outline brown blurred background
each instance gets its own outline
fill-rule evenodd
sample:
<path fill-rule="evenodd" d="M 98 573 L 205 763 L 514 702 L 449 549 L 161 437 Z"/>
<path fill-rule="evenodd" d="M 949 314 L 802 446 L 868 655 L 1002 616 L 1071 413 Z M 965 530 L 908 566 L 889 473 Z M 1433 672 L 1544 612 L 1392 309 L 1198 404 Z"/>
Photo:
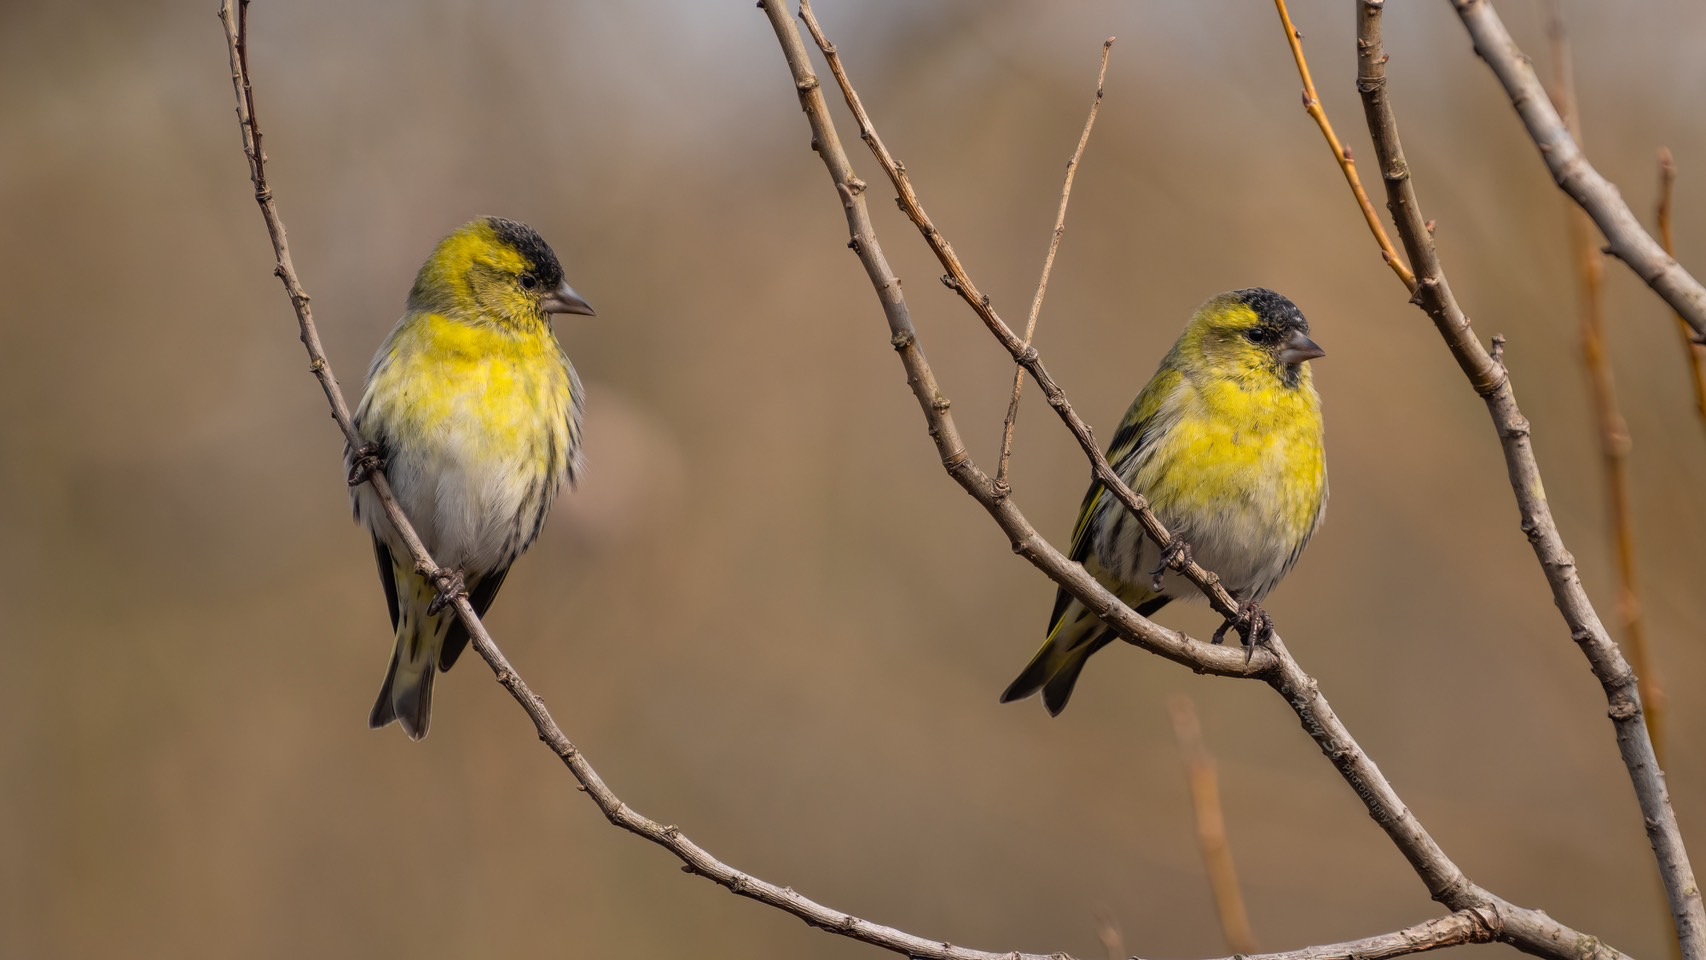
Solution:
<path fill-rule="evenodd" d="M 1116 916 L 1131 951 L 1155 958 L 1222 954 L 1165 704 L 1178 691 L 1195 697 L 1223 775 L 1231 836 L 1261 946 L 1271 950 L 1370 934 L 1436 914 L 1422 887 L 1279 701 L 1265 687 L 1197 677 L 1125 646 L 1100 657 L 1063 718 L 995 699 L 1038 643 L 1054 590 L 937 467 L 770 32 L 752 3 L 261 3 L 253 9 L 253 66 L 274 186 L 336 370 L 352 396 L 422 257 L 445 231 L 479 213 L 526 218 L 550 240 L 600 317 L 558 324 L 590 392 L 589 475 L 512 577 L 490 623 L 508 653 L 618 792 L 740 867 L 849 911 L 953 943 L 1099 956 L 1093 911 Z M 0 327 L 0 600 L 6 609 L 0 692 L 0 957 L 877 956 L 680 873 L 668 855 L 606 825 L 473 657 L 441 683 L 432 738 L 419 745 L 363 726 L 390 642 L 366 539 L 349 520 L 336 432 L 310 376 L 246 181 L 214 1 L 7 5 L 0 28 L 0 276 L 8 297 Z M 1666 941 L 1655 873 L 1598 688 L 1557 615 L 1523 537 L 1484 409 L 1380 260 L 1311 122 L 1271 8 L 1261 3 L 820 2 L 820 13 L 934 216 L 1010 320 L 1024 316 L 1104 35 L 1120 36 L 1039 337 L 1047 363 L 1103 437 L 1198 302 L 1225 288 L 1269 284 L 1298 300 L 1330 355 L 1316 367 L 1328 417 L 1334 498 L 1323 533 L 1271 605 L 1292 648 L 1421 818 L 1475 880 L 1641 956 L 1662 956 Z M 1392 5 L 1392 94 L 1448 270 L 1483 336 L 1503 331 L 1555 510 L 1603 616 L 1615 620 L 1595 447 L 1584 399 L 1562 200 L 1446 3 Z M 1611 352 L 1630 425 L 1643 590 L 1659 669 L 1672 696 L 1670 784 L 1698 862 L 1706 859 L 1701 561 L 1706 457 L 1670 315 L 1622 266 L 1608 266 Z M 1659 144 L 1678 156 L 1678 237 L 1686 263 L 1706 267 L 1706 130 L 1700 122 L 1706 7 L 1672 3 L 1569 3 L 1591 156 L 1649 216 Z M 940 269 L 878 188 L 879 228 L 974 454 L 992 466 L 1011 366 L 970 314 L 934 281 Z M 1017 437 L 1016 498 L 1043 532 L 1064 543 L 1088 470 L 1032 389 Z M 1372 158 L 1354 91 L 1351 4 L 1302 1 L 1295 8 L 1328 108 L 1358 155 Z M 1537 7 L 1500 5 L 1518 39 L 1545 62 Z M 1202 606 L 1166 610 L 1164 623 L 1208 631 Z"/>

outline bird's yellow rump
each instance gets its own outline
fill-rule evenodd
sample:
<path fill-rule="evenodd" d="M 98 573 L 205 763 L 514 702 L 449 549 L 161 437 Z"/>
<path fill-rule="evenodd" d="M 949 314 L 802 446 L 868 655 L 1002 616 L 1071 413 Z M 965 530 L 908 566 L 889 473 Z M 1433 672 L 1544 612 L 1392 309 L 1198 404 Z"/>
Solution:
<path fill-rule="evenodd" d="M 1310 338 L 1307 320 L 1290 300 L 1270 290 L 1255 287 L 1219 295 L 1200 307 L 1124 417 L 1106 452 L 1111 467 L 1135 491 L 1143 495 L 1170 532 L 1189 546 L 1196 562 L 1219 575 L 1225 588 L 1242 603 L 1251 606 L 1268 594 L 1292 567 L 1322 520 L 1328 492 L 1319 396 L 1313 386 L 1309 361 L 1325 354 Z M 1193 596 L 1195 587 L 1169 569 L 1136 518 L 1098 482 L 1091 482 L 1074 529 L 1071 556 L 1138 613 L 1148 617 L 1178 595 Z M 1041 692 L 1051 715 L 1064 709 L 1087 659 L 1112 640 L 1116 634 L 1063 589 L 1057 595 L 1044 645 L 1002 696 L 1003 703 Z"/>
<path fill-rule="evenodd" d="M 375 355 L 354 423 L 368 446 L 345 453 L 352 472 L 368 457 L 377 457 L 406 516 L 437 563 L 460 577 L 474 611 L 484 616 L 513 562 L 535 541 L 564 479 L 573 482 L 581 466 L 582 388 L 549 323 L 552 313 L 592 315 L 594 310 L 565 282 L 557 257 L 535 230 L 516 221 L 490 217 L 469 222 L 441 241 L 419 270 L 402 317 Z M 439 590 L 414 571 L 413 561 L 368 484 L 352 490 L 356 518 L 370 530 L 395 634 L 394 650 L 369 724 L 376 729 L 397 720 L 413 740 L 428 732 L 435 674 L 451 668 L 469 640 L 465 629 L 438 599 Z"/>

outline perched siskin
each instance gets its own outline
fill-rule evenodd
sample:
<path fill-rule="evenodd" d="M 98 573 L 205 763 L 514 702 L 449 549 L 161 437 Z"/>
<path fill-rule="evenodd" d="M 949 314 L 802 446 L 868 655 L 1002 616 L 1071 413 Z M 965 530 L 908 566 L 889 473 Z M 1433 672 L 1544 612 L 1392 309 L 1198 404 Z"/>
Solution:
<path fill-rule="evenodd" d="M 593 310 L 566 282 L 554 252 L 532 228 L 518 222 L 494 217 L 469 222 L 441 241 L 417 274 L 404 314 L 374 358 L 354 423 L 369 445 L 346 453 L 354 483 L 368 457 L 378 457 L 401 507 L 437 564 L 459 576 L 475 612 L 486 613 L 513 562 L 531 546 L 564 479 L 574 481 L 581 463 L 582 386 L 549 325 L 551 313 L 593 315 Z M 427 734 L 435 673 L 450 669 L 470 639 L 451 608 L 436 602 L 440 591 L 420 575 L 369 484 L 352 490 L 356 518 L 370 530 L 395 633 L 394 651 L 369 724 L 377 729 L 397 720 L 416 741 Z"/>
<path fill-rule="evenodd" d="M 1164 524 L 1249 612 L 1288 573 L 1322 520 L 1327 494 L 1322 417 L 1308 362 L 1325 354 L 1308 336 L 1308 323 L 1292 301 L 1268 289 L 1252 288 L 1219 295 L 1201 306 L 1124 417 L 1107 450 L 1108 463 L 1131 488 L 1145 497 Z M 1074 532 L 1071 557 L 1144 617 L 1151 615 L 1176 596 L 1196 594 L 1195 587 L 1171 570 L 1135 516 L 1095 481 L 1085 496 Z M 1004 703 L 1042 691 L 1046 708 L 1055 716 L 1065 708 L 1085 662 L 1117 635 L 1064 590 L 1058 592 L 1045 644 L 1001 697 Z"/>

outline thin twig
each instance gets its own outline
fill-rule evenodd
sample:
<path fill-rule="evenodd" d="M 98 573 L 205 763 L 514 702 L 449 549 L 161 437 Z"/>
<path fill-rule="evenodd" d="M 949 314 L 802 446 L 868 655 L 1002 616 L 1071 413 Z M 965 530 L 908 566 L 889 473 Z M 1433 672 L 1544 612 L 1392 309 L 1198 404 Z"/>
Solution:
<path fill-rule="evenodd" d="M 904 296 L 875 235 L 865 197 L 867 184 L 853 173 L 800 35 L 781 0 L 760 0 L 780 43 L 813 134 L 812 144 L 831 177 L 848 222 L 849 243 L 878 295 L 890 334 L 945 470 L 1010 534 L 1016 551 L 1077 597 L 1103 600 L 1097 591 L 1080 591 L 1079 581 L 1051 569 L 1058 552 L 1023 521 L 1010 497 L 994 495 L 989 477 L 975 465 L 961 443 L 948 404 L 926 360 Z M 1276 632 L 1253 656 L 1272 655 L 1271 664 L 1249 675 L 1259 676 L 1287 701 L 1308 733 L 1426 885 L 1432 897 L 1452 909 L 1498 917 L 1496 938 L 1529 953 L 1559 960 L 1606 960 L 1625 956 L 1597 939 L 1573 930 L 1536 910 L 1518 907 L 1471 882 L 1425 830 L 1327 703 L 1316 681 L 1301 669 Z M 1034 348 L 1025 349 L 974 286 L 958 258 L 924 212 L 906 174 L 882 144 L 841 63 L 834 45 L 825 37 L 806 0 L 801 0 L 800 15 L 834 73 L 866 143 L 897 189 L 901 206 L 949 271 L 949 282 L 1015 359 L 1021 359 L 1111 490 L 1121 489 L 1085 425 L 1076 417 L 1059 386 L 1045 373 Z M 1150 622 L 1118 603 L 1092 610 L 1122 636 L 1155 651 L 1148 638 L 1129 635 L 1123 617 L 1153 629 Z M 1140 517 L 1153 515 L 1141 499 L 1127 489 L 1121 500 Z M 1196 585 L 1208 592 L 1219 584 L 1204 576 Z M 1165 544 L 1165 530 L 1148 535 Z M 1017 523 L 1028 533 L 1022 540 Z"/>
<path fill-rule="evenodd" d="M 1706 955 L 1706 922 L 1701 897 L 1646 725 L 1636 676 L 1600 620 L 1580 580 L 1574 559 L 1565 547 L 1547 500 L 1532 445 L 1530 423 L 1519 410 L 1497 337 L 1493 355 L 1483 347 L 1447 283 L 1427 222 L 1421 212 L 1387 93 L 1381 26 L 1384 0 L 1362 0 L 1359 7 L 1358 84 L 1388 194 L 1389 208 L 1418 277 L 1412 299 L 1429 315 L 1477 393 L 1484 399 L 1499 437 L 1526 534 L 1548 582 L 1556 604 L 1604 690 L 1621 755 L 1633 785 L 1668 895 L 1685 958 L 1699 960 Z"/>
<path fill-rule="evenodd" d="M 1660 148 L 1659 155 L 1660 186 L 1656 218 L 1661 243 L 1667 255 L 1676 256 L 1672 225 L 1672 209 L 1676 166 L 1669 148 Z M 1675 317 L 1682 338 L 1684 351 L 1689 363 L 1697 413 L 1706 426 L 1706 348 L 1679 312 Z"/>
<path fill-rule="evenodd" d="M 1307 113 L 1318 125 L 1337 161 L 1349 187 L 1355 196 L 1366 223 L 1379 245 L 1384 260 L 1407 287 L 1414 286 L 1414 274 L 1397 251 L 1360 181 L 1351 149 L 1343 145 L 1336 135 L 1313 82 L 1301 44 L 1302 36 L 1293 23 L 1285 0 L 1275 0 L 1276 9 L 1281 20 L 1304 88 L 1302 99 Z"/>
<path fill-rule="evenodd" d="M 1108 37 L 1103 43 L 1096 89 L 1086 122 L 1074 152 L 1068 162 L 1054 226 L 1037 288 L 1032 303 L 1023 341 L 1027 349 L 1031 346 L 1057 252 L 1064 234 L 1066 214 L 1073 184 L 1104 96 L 1105 80 L 1109 56 L 1116 37 Z M 1009 407 L 1005 418 L 995 485 L 1000 492 L 1009 489 L 1007 478 L 1025 372 L 1023 367 L 1016 363 Z"/>
<path fill-rule="evenodd" d="M 900 207 L 919 230 L 948 274 L 940 279 L 967 303 L 1013 358 L 1031 375 L 1092 464 L 1095 479 L 1135 515 L 1148 536 L 1163 548 L 1170 546 L 1173 538 L 1142 495 L 1135 493 L 1108 463 L 1088 424 L 1079 417 L 1061 388 L 1043 366 L 1035 349 L 1025 344 L 1002 319 L 987 296 L 980 292 L 951 246 L 926 214 L 904 169 L 883 144 L 843 68 L 835 46 L 824 37 L 808 0 L 800 0 L 800 15 L 825 58 L 860 129 L 860 135 L 897 191 Z M 1212 608 L 1230 622 L 1239 616 L 1240 606 L 1214 575 L 1199 565 L 1185 552 L 1178 552 L 1168 566 L 1202 590 Z M 856 179 L 845 186 L 857 196 L 868 186 Z M 988 482 L 993 490 L 993 481 L 984 476 L 979 482 Z M 1102 616 L 1103 610 L 1092 607 L 1092 611 Z M 1083 597 L 1069 589 L 1082 602 Z"/>
<path fill-rule="evenodd" d="M 1451 0 L 1472 39 L 1475 52 L 1493 69 L 1558 185 L 1588 212 L 1608 241 L 1607 251 L 1623 261 L 1686 320 L 1696 335 L 1706 337 L 1706 289 L 1646 232 L 1612 183 L 1602 176 L 1588 161 L 1545 92 L 1528 57 L 1517 47 L 1489 0 Z"/>
<path fill-rule="evenodd" d="M 1664 765 L 1663 709 L 1664 697 L 1649 654 L 1637 584 L 1633 521 L 1628 478 L 1631 441 L 1626 421 L 1620 411 L 1604 334 L 1604 256 L 1595 241 L 1592 221 L 1580 207 L 1569 202 L 1566 212 L 1580 285 L 1581 311 L 1581 344 L 1591 400 L 1596 414 L 1597 430 L 1606 487 L 1608 525 L 1614 545 L 1619 579 L 1618 608 L 1631 663 L 1637 677 L 1647 725 L 1659 763 Z M 1571 134 L 1579 144 L 1583 141 L 1571 56 L 1560 0 L 1550 0 L 1548 7 L 1548 32 L 1554 69 L 1554 100 Z"/>
<path fill-rule="evenodd" d="M 1253 953 L 1258 948 L 1250 924 L 1229 843 L 1222 806 L 1216 764 L 1204 741 L 1194 703 L 1188 695 L 1180 694 L 1170 698 L 1169 707 L 1175 736 L 1186 771 L 1191 796 L 1199 846 L 1206 870 L 1226 946 L 1236 954 Z"/>

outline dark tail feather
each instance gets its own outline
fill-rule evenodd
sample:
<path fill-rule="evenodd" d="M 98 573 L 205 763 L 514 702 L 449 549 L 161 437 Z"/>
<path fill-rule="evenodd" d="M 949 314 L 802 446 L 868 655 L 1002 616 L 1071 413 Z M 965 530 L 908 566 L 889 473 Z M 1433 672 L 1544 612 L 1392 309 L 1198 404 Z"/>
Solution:
<path fill-rule="evenodd" d="M 407 735 L 413 740 L 418 741 L 425 737 L 429 729 L 434 679 L 437 671 L 430 657 L 420 664 L 420 670 L 406 670 L 399 686 L 399 646 L 393 653 L 384 682 L 371 712 L 369 721 L 370 729 L 379 729 L 395 721 L 400 722 Z"/>
<path fill-rule="evenodd" d="M 392 704 L 392 690 L 395 680 L 398 663 L 397 652 L 394 650 L 378 697 L 371 711 L 369 721 L 370 729 L 380 729 L 399 719 Z"/>
<path fill-rule="evenodd" d="M 1105 628 L 1087 643 L 1061 637 L 1058 626 L 1056 631 L 1000 698 L 1003 703 L 1028 697 L 1041 690 L 1046 708 L 1052 716 L 1057 716 L 1064 710 L 1085 665 L 1092 656 L 1114 640 L 1117 635 Z M 1142 616 L 1149 617 L 1168 603 L 1171 597 L 1159 596 L 1137 605 L 1135 609 Z M 1084 612 L 1078 623 L 1092 615 Z"/>
<path fill-rule="evenodd" d="M 1043 687 L 1043 698 L 1045 706 L 1051 716 L 1058 716 L 1066 707 L 1084 666 L 1093 655 L 1109 643 L 1116 636 L 1110 632 L 1104 632 L 1088 645 L 1080 648 L 1056 670 Z"/>
<path fill-rule="evenodd" d="M 1045 645 L 1000 696 L 1000 702 L 1005 703 L 1026 698 L 1041 690 L 1048 681 L 1057 666 L 1053 649 L 1049 646 Z"/>

